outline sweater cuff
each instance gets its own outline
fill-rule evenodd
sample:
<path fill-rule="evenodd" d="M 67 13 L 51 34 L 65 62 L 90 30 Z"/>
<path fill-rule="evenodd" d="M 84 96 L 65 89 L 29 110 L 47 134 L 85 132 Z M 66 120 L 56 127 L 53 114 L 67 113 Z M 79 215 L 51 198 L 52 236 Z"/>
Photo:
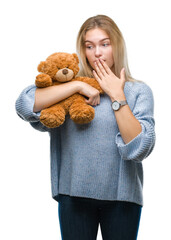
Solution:
<path fill-rule="evenodd" d="M 33 110 L 35 99 L 35 93 L 36 87 L 35 85 L 31 85 L 23 90 L 17 100 L 15 104 L 16 110 L 17 113 L 19 117 L 20 117 L 24 120 L 30 122 L 35 122 L 39 121 L 40 116 L 40 112 L 35 113 Z"/>
<path fill-rule="evenodd" d="M 121 136 L 120 131 L 116 136 L 116 142 L 118 149 L 119 152 L 123 160 L 132 160 L 138 162 L 140 162 L 148 156 L 154 146 L 154 139 L 155 139 L 154 135 L 154 131 L 152 127 L 146 131 L 145 125 L 144 127 L 142 123 L 142 129 L 141 133 L 137 135 L 134 139 L 129 142 L 130 143 L 125 144 Z"/>
<path fill-rule="evenodd" d="M 121 136 L 120 131 L 116 136 L 116 142 L 119 152 L 122 157 L 123 160 L 131 160 L 131 156 L 133 156 L 136 150 L 140 143 L 141 139 L 142 132 L 138 135 L 132 140 L 129 143 L 125 144 Z"/>

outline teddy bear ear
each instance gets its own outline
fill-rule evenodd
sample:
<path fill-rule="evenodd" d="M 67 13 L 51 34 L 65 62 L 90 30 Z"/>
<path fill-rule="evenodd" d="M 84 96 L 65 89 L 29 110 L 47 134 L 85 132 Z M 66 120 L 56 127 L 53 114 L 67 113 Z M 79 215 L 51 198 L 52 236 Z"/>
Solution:
<path fill-rule="evenodd" d="M 79 59 L 76 53 L 74 53 L 72 54 L 75 59 L 77 63 L 79 63 Z"/>
<path fill-rule="evenodd" d="M 38 71 L 40 72 L 44 72 L 46 65 L 46 61 L 41 61 L 37 68 Z"/>

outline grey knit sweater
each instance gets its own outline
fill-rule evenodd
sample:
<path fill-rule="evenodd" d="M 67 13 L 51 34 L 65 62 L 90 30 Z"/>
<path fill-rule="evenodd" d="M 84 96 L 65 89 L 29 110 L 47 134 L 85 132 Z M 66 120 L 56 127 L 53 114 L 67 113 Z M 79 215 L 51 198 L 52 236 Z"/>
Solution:
<path fill-rule="evenodd" d="M 123 141 L 117 125 L 114 113 L 111 107 L 111 100 L 107 94 L 101 95 L 101 100 L 99 105 L 95 106 L 95 118 L 88 124 L 81 125 L 75 124 L 67 115 L 64 125 L 54 129 L 49 129 L 42 125 L 39 120 L 40 112 L 34 114 L 33 109 L 36 85 L 31 85 L 22 91 L 16 102 L 16 110 L 18 115 L 24 120 L 30 122 L 31 126 L 40 131 L 48 131 L 50 136 L 51 170 L 51 177 L 52 197 L 58 201 L 58 193 L 74 196 L 90 198 L 102 200 L 116 200 L 133 202 L 143 206 L 143 196 L 142 192 L 143 186 L 143 173 L 142 160 L 146 158 L 152 152 L 155 142 L 155 137 L 153 111 L 154 107 L 153 95 L 151 89 L 146 84 L 139 82 L 126 82 L 124 90 L 128 104 L 134 115 L 139 121 L 142 127 L 142 132 L 130 142 L 126 145 Z"/>

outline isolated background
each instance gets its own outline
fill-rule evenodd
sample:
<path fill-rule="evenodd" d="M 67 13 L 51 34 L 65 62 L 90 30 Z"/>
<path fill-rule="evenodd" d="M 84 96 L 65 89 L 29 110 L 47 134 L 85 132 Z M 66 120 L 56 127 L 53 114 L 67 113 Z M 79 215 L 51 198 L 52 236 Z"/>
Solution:
<path fill-rule="evenodd" d="M 153 152 L 144 162 L 144 204 L 139 233 L 139 240 L 152 239 L 171 239 L 170 226 L 171 202 L 170 187 L 171 178 L 170 169 L 170 86 L 171 77 L 170 72 L 171 41 L 170 26 L 171 21 L 169 0 L 145 0 L 141 1 L 133 0 L 77 1 L 37 0 L 33 1 L 7 0 L 0 4 L 1 41 L 0 50 L 1 83 L 0 94 L 1 111 L 0 175 L 0 217 L 1 225 L 0 238 L 4 240 L 19 239 L 24 240 L 33 239 L 50 240 L 61 239 L 58 217 L 58 203 L 51 198 L 50 171 L 49 146 L 49 134 L 36 131 L 27 123 L 23 121 L 15 114 L 15 101 L 22 90 L 27 86 L 34 83 L 35 77 L 38 73 L 37 68 L 38 63 L 55 51 L 74 52 L 77 33 L 81 25 L 87 18 L 99 14 L 105 14 L 112 18 L 119 27 L 125 39 L 128 53 L 129 66 L 133 77 L 145 81 L 153 90 L 155 102 L 155 113 L 157 142 Z M 100 227 L 98 233 L 98 240 L 102 240 Z"/>

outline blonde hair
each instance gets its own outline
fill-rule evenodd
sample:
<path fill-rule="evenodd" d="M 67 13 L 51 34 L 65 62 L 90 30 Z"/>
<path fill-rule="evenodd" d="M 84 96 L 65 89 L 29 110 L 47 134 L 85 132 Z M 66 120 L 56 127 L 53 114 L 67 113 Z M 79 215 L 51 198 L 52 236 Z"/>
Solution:
<path fill-rule="evenodd" d="M 108 16 L 102 15 L 96 15 L 98 16 L 91 17 L 85 21 L 81 27 L 77 37 L 77 44 L 76 42 L 77 54 L 79 55 L 80 59 L 80 68 L 79 75 L 91 77 L 93 77 L 92 70 L 92 68 L 89 63 L 86 57 L 85 52 L 85 38 L 86 32 L 90 30 L 90 29 L 99 28 L 105 31 L 108 35 L 110 39 L 112 48 L 113 49 L 114 67 L 114 72 L 116 76 L 120 78 L 120 74 L 121 70 L 124 66 L 125 70 L 125 74 L 127 82 L 128 81 L 135 81 L 135 80 L 131 75 L 128 65 L 127 54 L 125 42 L 121 32 L 114 21 L 110 18 Z"/>

